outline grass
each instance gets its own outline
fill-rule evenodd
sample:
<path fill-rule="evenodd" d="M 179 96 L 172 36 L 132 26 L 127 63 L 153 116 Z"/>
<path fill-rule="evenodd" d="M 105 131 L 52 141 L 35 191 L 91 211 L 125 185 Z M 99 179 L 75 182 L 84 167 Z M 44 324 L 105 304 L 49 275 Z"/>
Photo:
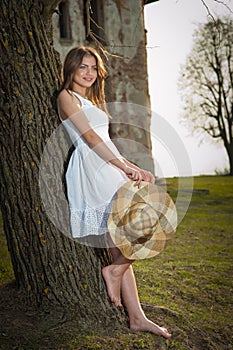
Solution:
<path fill-rule="evenodd" d="M 233 305 L 232 301 L 233 289 L 233 240 L 232 236 L 233 212 L 233 178 L 226 176 L 203 176 L 194 178 L 194 191 L 189 208 L 176 233 L 165 251 L 155 258 L 136 262 L 134 266 L 141 302 L 148 316 L 165 324 L 173 334 L 172 340 L 166 341 L 149 334 L 116 331 L 111 334 L 100 334 L 95 331 L 84 334 L 77 334 L 65 340 L 60 339 L 61 345 L 50 349 L 72 349 L 76 350 L 93 349 L 100 349 L 104 350 L 113 349 L 131 350 L 136 349 L 167 349 L 178 350 L 199 349 L 228 350 L 233 349 L 232 329 L 233 325 Z M 1 245 L 0 272 L 0 281 L 1 285 L 12 280 L 13 273 L 1 227 L 0 240 Z M 176 198 L 178 179 L 167 179 L 169 192 L 173 198 Z M 154 308 L 150 305 L 161 305 L 167 307 L 163 309 Z M 54 334 L 48 334 L 49 339 L 53 338 Z M 22 347 L 22 350 L 30 348 Z"/>
<path fill-rule="evenodd" d="M 168 248 L 156 259 L 137 262 L 135 265 L 141 300 L 149 303 L 165 305 L 183 315 L 193 324 L 199 328 L 208 331 L 209 336 L 213 339 L 227 336 L 229 349 L 232 338 L 232 330 L 233 322 L 232 315 L 233 309 L 232 298 L 233 286 L 232 282 L 233 272 L 233 242 L 232 235 L 233 213 L 233 179 L 229 177 L 196 177 L 194 184 L 194 192 L 189 209 L 184 219 L 180 224 L 178 230 Z M 169 180 L 169 191 L 174 195 L 177 184 L 177 179 Z M 197 189 L 207 189 L 210 194 L 200 195 Z"/>

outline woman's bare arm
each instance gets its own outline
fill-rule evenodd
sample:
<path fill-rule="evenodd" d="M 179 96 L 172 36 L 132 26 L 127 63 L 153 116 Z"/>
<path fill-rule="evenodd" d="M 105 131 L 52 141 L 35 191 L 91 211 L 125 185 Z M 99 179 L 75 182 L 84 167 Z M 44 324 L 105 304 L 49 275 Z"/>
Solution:
<path fill-rule="evenodd" d="M 103 140 L 92 128 L 85 114 L 81 108 L 81 103 L 74 96 L 70 94 L 64 89 L 60 94 L 58 100 L 60 112 L 62 119 L 68 119 L 72 122 L 88 145 L 92 149 L 105 161 L 108 162 L 122 170 L 131 180 L 135 180 L 138 187 L 142 179 L 141 178 L 139 170 L 134 167 L 131 167 L 129 162 L 126 163 L 124 159 L 118 158 L 110 149 Z"/>

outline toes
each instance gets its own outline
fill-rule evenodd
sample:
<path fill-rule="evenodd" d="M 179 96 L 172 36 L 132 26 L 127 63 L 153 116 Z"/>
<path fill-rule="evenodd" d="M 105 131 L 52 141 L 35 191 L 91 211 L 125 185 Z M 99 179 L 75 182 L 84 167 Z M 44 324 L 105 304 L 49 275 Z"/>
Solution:
<path fill-rule="evenodd" d="M 118 299 L 118 307 L 122 307 L 121 299 Z"/>
<path fill-rule="evenodd" d="M 167 338 L 170 338 L 171 336 L 171 335 L 166 328 L 162 327 L 161 328 L 162 334 L 160 334 Z"/>
<path fill-rule="evenodd" d="M 118 307 L 122 307 L 121 299 L 119 298 L 114 298 L 110 300 Z"/>
<path fill-rule="evenodd" d="M 113 297 L 110 298 L 111 301 L 118 307 L 122 307 L 121 299 L 113 296 Z"/>
<path fill-rule="evenodd" d="M 115 304 L 117 307 L 121 307 L 122 306 L 121 299 L 122 298 L 117 298 L 117 297 L 109 293 L 109 295 L 111 302 Z"/>

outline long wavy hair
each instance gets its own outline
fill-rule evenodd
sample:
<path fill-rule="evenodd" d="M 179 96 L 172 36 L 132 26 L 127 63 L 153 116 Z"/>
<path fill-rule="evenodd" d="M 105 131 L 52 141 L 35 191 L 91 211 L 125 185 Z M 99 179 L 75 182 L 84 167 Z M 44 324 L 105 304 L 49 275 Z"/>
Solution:
<path fill-rule="evenodd" d="M 85 55 L 89 55 L 93 56 L 96 60 L 97 70 L 97 77 L 95 81 L 91 87 L 87 88 L 86 95 L 87 97 L 93 104 L 101 106 L 102 109 L 105 109 L 105 93 L 104 89 L 105 85 L 105 79 L 107 76 L 107 72 L 102 59 L 98 52 L 94 48 L 86 46 L 77 46 L 69 51 L 65 58 L 63 69 L 63 82 L 60 90 L 66 89 L 71 91 L 73 87 L 73 78 L 75 73 L 82 63 L 83 58 Z"/>

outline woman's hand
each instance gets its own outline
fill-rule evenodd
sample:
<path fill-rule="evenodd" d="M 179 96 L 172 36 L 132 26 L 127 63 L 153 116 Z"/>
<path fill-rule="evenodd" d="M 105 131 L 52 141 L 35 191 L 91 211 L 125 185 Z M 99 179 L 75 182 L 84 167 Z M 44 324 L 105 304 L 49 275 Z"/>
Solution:
<path fill-rule="evenodd" d="M 127 175 L 129 179 L 135 181 L 135 185 L 133 186 L 138 186 L 139 189 L 140 187 L 141 181 L 144 181 L 154 184 L 155 180 L 153 174 L 148 171 L 144 170 L 139 168 L 137 169 L 127 166 L 126 166 L 124 171 L 126 175 Z"/>
<path fill-rule="evenodd" d="M 139 170 L 132 168 L 128 166 L 126 166 L 124 170 L 125 174 L 127 175 L 129 179 L 135 181 L 135 182 L 134 186 L 138 186 L 139 189 L 140 185 L 140 184 L 143 179 L 141 172 Z"/>
<path fill-rule="evenodd" d="M 142 175 L 142 178 L 143 180 L 152 184 L 154 184 L 155 180 L 155 178 L 151 172 L 141 169 L 140 171 Z"/>
<path fill-rule="evenodd" d="M 154 175 L 150 172 L 146 170 L 140 168 L 134 164 L 130 162 L 126 159 L 124 157 L 124 160 L 125 166 L 123 170 L 128 177 L 132 180 L 134 180 L 136 181 L 135 186 L 141 187 L 140 186 L 141 181 L 149 182 L 149 183 L 153 184 L 155 183 L 155 179 Z"/>

